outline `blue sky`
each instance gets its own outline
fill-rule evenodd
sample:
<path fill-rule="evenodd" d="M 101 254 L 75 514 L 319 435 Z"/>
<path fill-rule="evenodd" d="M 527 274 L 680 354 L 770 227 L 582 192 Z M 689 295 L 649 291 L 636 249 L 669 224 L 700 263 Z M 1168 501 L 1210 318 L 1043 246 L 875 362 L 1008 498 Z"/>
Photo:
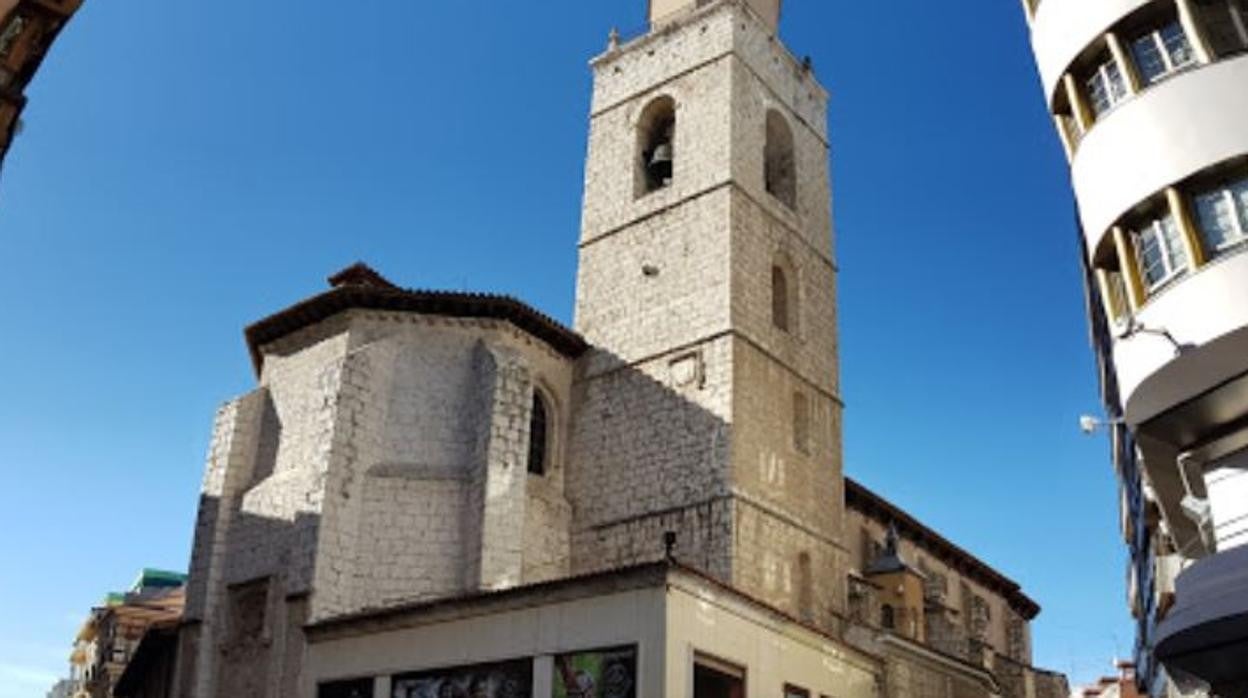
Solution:
<path fill-rule="evenodd" d="M 603 49 L 609 28 L 641 29 L 645 0 L 410 2 L 87 0 L 31 87 L 25 127 L 0 176 L 0 294 L 5 310 L 0 345 L 0 469 L 0 698 L 39 696 L 64 664 L 72 634 L 91 605 L 146 566 L 185 568 L 213 409 L 254 382 L 241 336 L 242 326 L 323 288 L 326 274 L 362 258 L 405 286 L 510 292 L 570 322 L 592 56 Z M 1068 177 L 1032 64 L 1021 10 L 1017 2 L 865 3 L 789 0 L 781 33 L 796 55 L 812 55 L 819 78 L 829 87 L 840 292 L 847 471 L 1011 576 L 1046 608 L 1034 626 L 1036 662 L 1086 680 L 1130 652 L 1132 633 L 1124 602 L 1124 558 L 1106 442 L 1079 434 L 1075 417 L 1098 406 L 1082 301 Z"/>

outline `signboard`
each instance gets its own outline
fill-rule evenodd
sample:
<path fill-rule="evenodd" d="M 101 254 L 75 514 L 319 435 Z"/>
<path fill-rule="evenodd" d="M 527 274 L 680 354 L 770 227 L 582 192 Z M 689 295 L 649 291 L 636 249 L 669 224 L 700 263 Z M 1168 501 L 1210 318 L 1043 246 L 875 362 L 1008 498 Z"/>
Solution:
<path fill-rule="evenodd" d="M 636 647 L 565 654 L 554 657 L 553 698 L 636 698 L 637 658 Z"/>

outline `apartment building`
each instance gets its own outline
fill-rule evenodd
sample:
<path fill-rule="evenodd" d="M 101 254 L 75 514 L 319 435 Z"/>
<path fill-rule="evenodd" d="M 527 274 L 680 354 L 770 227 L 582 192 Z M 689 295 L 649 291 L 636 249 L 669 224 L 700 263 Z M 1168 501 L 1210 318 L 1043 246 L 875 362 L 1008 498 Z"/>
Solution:
<path fill-rule="evenodd" d="M 1208 690 L 1228 697 L 1248 694 L 1248 533 L 1248 254 L 1248 58 L 1248 0 L 1024 0 L 1047 106 L 1071 166 L 1096 343 L 1116 465 L 1122 484 L 1123 530 L 1133 557 L 1127 580 L 1129 606 L 1140 622 L 1138 679 L 1154 696 L 1173 689 Z"/>

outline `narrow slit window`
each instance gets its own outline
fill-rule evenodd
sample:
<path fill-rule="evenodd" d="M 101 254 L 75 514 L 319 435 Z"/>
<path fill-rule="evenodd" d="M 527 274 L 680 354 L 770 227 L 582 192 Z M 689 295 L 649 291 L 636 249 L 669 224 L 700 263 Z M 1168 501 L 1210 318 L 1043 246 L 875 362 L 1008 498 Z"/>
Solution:
<path fill-rule="evenodd" d="M 798 586 L 798 607 L 799 617 L 804 621 L 811 622 L 815 621 L 814 584 L 811 557 L 809 553 L 804 552 L 799 555 L 797 568 Z"/>
<path fill-rule="evenodd" d="M 772 267 L 771 277 L 772 295 L 772 323 L 776 328 L 786 332 L 790 331 L 790 309 L 788 276 L 782 267 L 777 265 Z"/>
<path fill-rule="evenodd" d="M 546 402 L 538 390 L 534 390 L 530 420 L 529 445 L 527 471 L 531 474 L 541 476 L 545 475 L 547 471 L 548 447 L 548 424 L 549 416 Z"/>
<path fill-rule="evenodd" d="M 794 448 L 799 452 L 807 455 L 810 451 L 810 406 L 809 399 L 804 393 L 796 392 L 793 396 L 793 440 Z"/>

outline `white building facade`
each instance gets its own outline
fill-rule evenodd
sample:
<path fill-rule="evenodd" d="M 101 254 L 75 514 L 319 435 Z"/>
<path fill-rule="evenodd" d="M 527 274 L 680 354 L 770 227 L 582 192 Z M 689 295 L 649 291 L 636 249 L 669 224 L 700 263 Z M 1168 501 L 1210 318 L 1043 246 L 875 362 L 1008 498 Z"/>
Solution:
<path fill-rule="evenodd" d="M 1045 97 L 1069 161 L 1093 292 L 1105 321 L 1104 355 L 1112 377 L 1110 415 L 1121 422 L 1132 445 L 1124 458 L 1140 460 L 1141 524 L 1152 530 L 1131 542 L 1138 555 L 1153 557 L 1152 568 L 1132 573 L 1132 606 L 1157 632 L 1144 632 L 1143 647 L 1185 685 L 1209 684 L 1229 695 L 1243 695 L 1248 674 L 1234 658 L 1248 656 L 1248 620 L 1232 621 L 1248 612 L 1248 401 L 1248 121 L 1248 1 L 1233 0 L 1024 0 Z"/>

